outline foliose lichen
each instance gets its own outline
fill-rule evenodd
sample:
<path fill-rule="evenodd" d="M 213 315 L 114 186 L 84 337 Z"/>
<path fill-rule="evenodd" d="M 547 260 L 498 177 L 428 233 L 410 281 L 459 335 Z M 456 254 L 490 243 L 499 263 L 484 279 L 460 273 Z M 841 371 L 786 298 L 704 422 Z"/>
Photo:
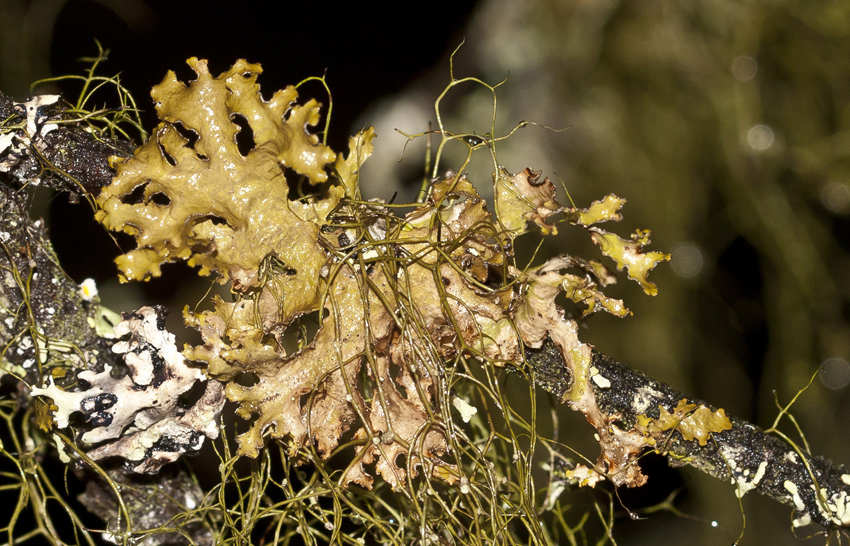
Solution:
<path fill-rule="evenodd" d="M 533 224 L 544 235 L 558 232 L 552 221 L 558 213 L 605 241 L 603 253 L 624 264 L 649 294 L 652 290 L 645 274 L 666 255 L 641 252 L 646 236 L 635 243 L 610 237 L 596 224 L 617 219 L 624 200 L 611 196 L 587 209 L 566 209 L 556 201 L 554 184 L 529 169 L 513 174 L 500 167 L 494 176 L 496 207 L 495 217 L 464 174 L 449 171 L 432 181 L 426 200 L 402 217 L 381 203 L 359 201 L 359 168 L 371 152 L 374 133 L 370 128 L 352 138 L 347 156 L 334 154 L 310 131 L 321 119 L 316 101 L 298 104 L 295 88 L 289 87 L 264 100 L 256 82 L 261 67 L 241 60 L 217 77 L 210 74 L 205 60 L 188 60 L 198 79 L 184 85 L 171 72 L 152 92 L 161 123 L 153 135 L 129 160 L 114 160 L 117 177 L 98 197 L 98 218 L 107 228 L 133 234 L 138 247 L 117 259 L 123 281 L 158 276 L 164 263 L 182 259 L 231 287 L 235 301 L 214 298 L 212 311 L 183 311 L 186 322 L 200 331 L 204 344 L 184 350 L 185 357 L 201 365 L 210 377 L 226 383 L 227 398 L 238 404 L 237 415 L 253 421 L 239 439 L 239 454 L 256 458 L 267 436 L 288 442 L 290 454 L 313 445 L 327 459 L 351 429 L 357 455 L 341 482 L 372 486 L 367 464 L 395 488 L 422 470 L 451 483 L 458 479 L 456 468 L 445 458 L 449 395 L 441 381 L 447 361 L 458 355 L 473 355 L 497 365 L 522 362 L 522 345 L 537 346 L 550 335 L 571 369 L 575 381 L 566 396 L 600 430 L 607 429 L 594 405 L 588 381 L 590 349 L 578 340 L 576 326 L 553 301 L 559 293 L 587 305 L 587 314 L 601 309 L 622 317 L 629 312 L 621 301 L 608 298 L 597 288 L 615 280 L 599 262 L 562 257 L 522 272 L 513 263 L 512 242 Z M 310 312 L 321 317 L 314 339 L 289 354 L 283 347 L 287 328 Z M 240 151 L 236 136 L 248 127 L 254 143 Z M 294 199 L 290 194 L 298 176 L 312 189 Z M 254 379 L 248 383 L 233 380 L 245 372 Z"/>

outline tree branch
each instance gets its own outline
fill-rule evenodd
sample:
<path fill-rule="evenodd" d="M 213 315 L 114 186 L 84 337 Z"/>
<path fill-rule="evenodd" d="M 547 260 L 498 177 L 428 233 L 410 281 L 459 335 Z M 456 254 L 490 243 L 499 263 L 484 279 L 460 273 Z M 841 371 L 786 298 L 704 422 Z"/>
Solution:
<path fill-rule="evenodd" d="M 794 527 L 816 523 L 833 528 L 850 526 L 850 473 L 847 468 L 822 457 L 812 455 L 790 441 L 764 431 L 752 424 L 733 417 L 731 429 L 713 433 L 704 446 L 695 440 L 687 440 L 678 430 L 653 433 L 655 450 L 667 457 L 671 466 L 690 466 L 721 480 L 726 480 L 737 486 L 738 497 L 753 490 L 794 508 Z M 671 412 L 683 399 L 698 406 L 709 406 L 702 401 L 690 398 L 670 387 L 626 366 L 594 350 L 591 364 L 606 381 L 589 381 L 599 408 L 612 424 L 624 430 L 633 430 L 640 416 L 658 420 L 662 407 Z M 526 357 L 541 387 L 560 398 L 567 392 L 574 379 L 553 342 L 547 339 L 541 349 L 526 349 Z"/>

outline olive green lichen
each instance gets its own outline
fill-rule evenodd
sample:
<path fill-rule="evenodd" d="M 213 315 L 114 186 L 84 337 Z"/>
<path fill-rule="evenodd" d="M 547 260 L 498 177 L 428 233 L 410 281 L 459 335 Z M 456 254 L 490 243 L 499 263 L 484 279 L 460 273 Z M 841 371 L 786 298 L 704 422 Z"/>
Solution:
<path fill-rule="evenodd" d="M 512 253 L 518 237 L 555 234 L 565 222 L 585 229 L 602 251 L 652 295 L 657 291 L 646 275 L 667 255 L 644 251 L 650 232 L 639 230 L 627 240 L 598 227 L 602 222 L 619 221 L 625 200 L 611 194 L 583 209 L 559 205 L 554 185 L 529 168 L 512 175 L 495 157 L 495 126 L 483 136 L 447 132 L 437 108 L 441 140 L 433 175 L 408 214 L 395 213 L 395 205 L 362 201 L 359 188 L 360 167 L 372 152 L 373 130 L 369 127 L 350 139 L 348 155 L 332 153 L 311 130 L 321 118 L 314 100 L 300 106 L 292 86 L 263 101 L 256 82 L 261 67 L 240 61 L 217 78 L 208 73 L 205 61 L 191 60 L 198 79 L 184 85 L 171 73 L 153 92 L 162 122 L 153 137 L 131 159 L 113 159 L 119 176 L 99 197 L 101 222 L 136 236 L 137 248 L 118 259 L 124 281 L 160 275 L 163 264 L 182 259 L 231 288 L 232 302 L 215 295 L 206 311 L 183 310 L 186 322 L 200 331 L 203 343 L 182 352 L 195 364 L 187 367 L 172 344 L 156 346 L 145 333 L 114 346 L 127 351 L 129 375 L 111 378 L 108 367 L 64 375 L 57 365 L 29 408 L 39 432 L 50 433 L 63 461 L 70 457 L 103 477 L 101 490 L 87 493 L 84 504 L 105 519 L 109 539 L 126 542 L 190 539 L 197 543 L 285 542 L 292 539 L 323 543 L 536 543 L 577 542 L 587 518 L 571 526 L 564 518 L 570 506 L 558 500 L 566 484 L 636 486 L 647 480 L 636 461 L 648 448 L 678 456 L 736 484 L 739 496 L 752 489 L 776 490 L 800 512 L 801 517 L 843 526 L 850 496 L 835 485 L 835 471 L 810 495 L 805 470 L 819 467 L 798 451 L 797 475 L 779 478 L 757 449 L 739 449 L 722 441 L 745 428 L 699 402 L 667 400 L 638 409 L 652 383 L 637 377 L 638 395 L 625 397 L 624 374 L 607 365 L 578 337 L 578 326 L 554 300 L 562 295 L 584 308 L 584 316 L 603 310 L 620 317 L 631 314 L 622 301 L 607 297 L 602 289 L 616 279 L 600 262 L 565 255 L 521 267 Z M 539 436 L 534 386 L 550 390 L 595 426 L 601 451 L 595 463 L 575 464 L 559 453 L 560 443 Z M 162 472 L 146 484 L 127 473 L 111 477 L 93 460 L 119 457 L 124 466 L 151 473 L 197 444 L 198 432 L 214 438 L 221 480 L 204 494 L 186 473 L 171 483 Z M 77 376 L 95 388 L 145 400 L 142 421 L 126 407 L 114 409 L 109 441 L 87 451 L 83 441 L 96 439 L 104 431 L 85 431 L 75 440 L 55 428 L 82 432 L 68 417 L 87 395 Z M 495 216 L 463 173 L 436 170 L 443 147 L 452 141 L 493 153 Z M 208 376 L 204 394 L 190 410 L 178 388 L 165 398 L 142 392 L 153 375 L 149 365 L 165 352 L 181 365 L 167 368 L 184 387 Z M 549 483 L 543 498 L 533 473 L 540 444 L 550 450 Z M 317 317 L 318 331 L 293 347 L 288 338 L 308 317 Z M 498 369 L 506 365 L 525 377 L 529 390 L 507 388 Z M 142 309 L 134 319 L 143 330 L 161 330 L 160 314 Z M 218 420 L 225 393 L 247 424 Z M 544 367 L 531 356 L 540 345 L 548 355 Z M 86 323 L 105 326 L 96 307 Z M 60 355 L 65 348 L 59 340 L 43 347 Z M 31 470 L 28 451 L 20 460 L 23 475 Z M 152 427 L 147 412 L 165 417 Z M 453 79 L 447 89 L 476 78 Z M 176 429 L 187 445 L 174 443 Z"/>
<path fill-rule="evenodd" d="M 470 494 L 475 483 L 476 505 L 499 506 L 495 477 L 479 462 L 495 456 L 496 447 L 460 441 L 467 433 L 451 414 L 462 399 L 466 427 L 475 424 L 475 405 L 500 398 L 492 370 L 507 364 L 521 367 L 523 346 L 534 346 L 551 336 L 575 379 L 565 396 L 603 435 L 602 475 L 619 476 L 614 482 L 636 485 L 640 476 L 626 472 L 634 452 L 614 453 L 619 436 L 609 434 L 593 399 L 590 348 L 578 339 L 576 321 L 567 320 L 554 300 L 559 293 L 587 306 L 586 315 L 601 309 L 622 317 L 629 313 L 621 301 L 606 297 L 599 288 L 616 280 L 599 262 L 563 256 L 522 272 L 511 253 L 516 238 L 533 230 L 547 236 L 558 232 L 554 220 L 561 212 L 569 223 L 607 234 L 593 224 L 618 219 L 623 200 L 611 195 L 587 211 L 560 206 L 553 183 L 528 168 L 514 175 L 500 166 L 494 176 L 495 216 L 464 174 L 448 171 L 430 181 L 421 203 L 403 216 L 379 202 L 362 202 L 358 184 L 361 165 L 371 153 L 374 133 L 370 127 L 351 139 L 347 156 L 333 153 L 309 130 L 319 122 L 318 103 L 297 104 L 295 88 L 289 87 L 265 102 L 256 82 L 261 67 L 242 61 L 215 78 L 202 60 L 188 60 L 198 79 L 183 85 L 171 72 L 152 92 L 162 124 L 130 160 L 115 160 L 116 180 L 100 194 L 97 218 L 110 229 L 124 231 L 136 237 L 137 248 L 118 258 L 123 280 L 141 280 L 162 274 L 161 264 L 182 259 L 231 287 L 233 302 L 214 296 L 211 310 L 183 312 L 186 323 L 200 331 L 204 343 L 184 350 L 185 357 L 201 365 L 209 376 L 226 384 L 226 398 L 238 404 L 236 414 L 250 422 L 238 438 L 237 456 L 260 457 L 269 437 L 280 441 L 291 459 L 327 460 L 353 445 L 353 458 L 333 480 L 340 485 L 376 486 L 374 474 L 398 492 L 410 492 L 418 475 Z M 310 312 L 319 317 L 319 330 L 295 350 L 285 350 L 288 331 Z M 528 481 L 536 433 L 531 426 L 532 448 L 521 457 L 518 436 L 510 440 L 520 483 Z M 491 375 L 486 396 L 461 385 L 479 373 Z M 236 137 L 245 123 L 250 127 L 254 145 L 240 150 Z M 313 188 L 295 200 L 290 197 L 299 176 Z M 516 415 L 499 400 L 507 423 L 517 423 Z M 442 143 L 463 138 L 441 129 Z M 507 514 L 499 508 L 493 524 Z M 475 360 L 484 372 L 470 367 Z"/>
<path fill-rule="evenodd" d="M 322 200 L 314 199 L 308 204 L 289 201 L 285 167 L 305 177 L 312 185 L 326 181 L 325 167 L 337 156 L 306 129 L 319 121 L 318 103 L 294 104 L 298 94 L 292 86 L 278 92 L 267 102 L 261 98 L 256 80 L 261 68 L 241 60 L 219 77 L 211 77 L 205 61 L 194 59 L 187 61 L 199 77 L 188 85 L 179 82 L 172 71 L 152 92 L 161 122 L 154 135 L 127 160 L 115 161 L 116 180 L 97 197 L 102 210 L 96 216 L 109 229 L 122 230 L 136 237 L 138 248 L 120 257 L 118 263 L 125 279 L 143 279 L 161 274 L 160 264 L 176 260 L 188 260 L 190 265 L 199 266 L 201 275 L 218 274 L 222 283 L 232 279 L 235 290 L 246 291 L 259 286 L 259 264 L 270 255 L 298 272 L 280 286 L 287 313 L 301 312 L 315 306 L 318 298 L 317 273 L 325 260 L 316 243 L 317 228 L 344 192 L 334 187 Z M 240 127 L 232 121 L 236 115 L 246 119 L 253 132 L 254 148 L 242 157 L 235 139 Z M 133 192 L 143 192 L 137 203 L 132 197 Z M 183 134 L 192 133 L 195 143 Z"/>
<path fill-rule="evenodd" d="M 224 382 L 245 371 L 257 378 L 250 386 L 229 381 L 226 396 L 240 403 L 239 416 L 257 418 L 240 438 L 240 454 L 257 457 L 265 435 L 289 440 L 292 454 L 311 441 L 328 458 L 345 432 L 360 418 L 364 440 L 389 430 L 399 439 L 389 443 L 376 469 L 396 487 L 406 472 L 394 462 L 426 421 L 427 407 L 437 402 L 432 383 L 442 361 L 466 350 L 497 362 L 517 362 L 521 342 L 533 344 L 549 333 L 569 358 L 576 382 L 568 397 L 589 412 L 586 365 L 590 350 L 577 339 L 575 323 L 563 320 L 553 298 L 560 292 L 588 306 L 587 314 L 601 308 L 621 317 L 629 312 L 621 301 L 605 297 L 590 278 L 556 271 L 574 266 L 597 275 L 603 285 L 613 280 L 599 264 L 563 258 L 523 274 L 511 267 L 502 248 L 533 224 L 545 235 L 558 232 L 547 220 L 565 209 L 556 201 L 554 184 L 528 169 L 514 175 L 500 167 L 494 176 L 496 207 L 495 221 L 466 177 L 450 172 L 433 184 L 426 203 L 400 220 L 381 207 L 346 201 L 358 198 L 359 167 L 371 152 L 372 129 L 351 139 L 348 157 L 338 157 L 308 131 L 319 121 L 318 103 L 295 104 L 297 94 L 292 86 L 263 101 L 256 80 L 261 67 L 241 61 L 217 77 L 210 75 L 205 61 L 188 60 L 198 79 L 184 85 L 171 73 L 152 92 L 162 122 L 151 139 L 127 161 L 116 161 L 116 180 L 97 197 L 102 209 L 96 217 L 111 229 L 122 229 L 136 237 L 138 248 L 117 259 L 125 279 L 143 279 L 161 274 L 160 264 L 184 258 L 203 275 L 214 273 L 239 295 L 234 303 L 216 299 L 212 311 L 185 314 L 187 322 L 202 333 L 204 345 L 186 350 L 187 358 L 204 363 L 212 376 Z M 280 338 L 287 326 L 303 314 L 322 310 L 326 315 L 313 342 L 291 356 L 267 337 Z M 611 195 L 588 211 L 571 210 L 567 220 L 583 226 L 618 218 L 622 200 Z M 617 258 L 631 251 L 630 269 L 646 288 L 645 273 L 661 258 L 639 254 L 614 242 L 602 250 Z M 290 201 L 287 176 L 297 173 L 314 185 L 326 182 L 331 165 L 336 181 L 301 199 Z M 369 406 L 354 381 L 364 361 L 386 392 Z M 407 470 L 412 473 L 425 455 L 445 452 L 440 433 L 427 432 L 420 456 L 410 454 Z M 367 448 L 346 479 L 366 485 L 372 484 L 360 467 L 379 458 L 374 448 Z M 237 147 L 237 116 L 249 123 L 255 145 L 245 153 Z M 414 354 L 433 354 L 433 364 L 414 367 Z M 493 270 L 505 281 L 504 287 L 487 287 Z M 387 357 L 404 371 L 390 378 Z M 395 391 L 395 385 L 406 385 L 407 398 Z M 594 236 L 608 233 L 592 226 Z"/>

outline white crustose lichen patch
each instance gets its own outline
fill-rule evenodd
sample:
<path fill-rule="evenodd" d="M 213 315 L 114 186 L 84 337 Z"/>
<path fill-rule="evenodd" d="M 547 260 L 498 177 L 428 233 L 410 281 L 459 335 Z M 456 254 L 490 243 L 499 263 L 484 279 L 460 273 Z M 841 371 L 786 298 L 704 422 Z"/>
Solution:
<path fill-rule="evenodd" d="M 750 471 L 749 469 L 745 469 L 738 477 L 737 475 L 735 479 L 737 486 L 736 495 L 740 498 L 744 496 L 747 492 L 756 488 L 764 476 L 768 465 L 767 461 L 762 461 L 759 465 L 754 475 Z M 752 475 L 752 479 L 747 479 Z"/>
<path fill-rule="evenodd" d="M 797 511 L 805 513 L 806 507 L 800 495 L 796 484 L 786 479 L 783 483 L 784 489 L 790 493 L 791 497 L 790 497 Z M 793 520 L 791 524 L 795 527 L 799 527 L 807 525 L 811 523 L 811 517 L 807 514 Z"/>
<path fill-rule="evenodd" d="M 826 488 L 820 488 L 819 492 L 815 490 L 814 484 L 810 484 L 810 488 L 818 494 L 820 500 L 817 504 L 818 509 L 822 517 L 837 526 L 847 526 L 850 522 L 850 496 L 847 492 L 842 490 L 830 495 Z"/>
<path fill-rule="evenodd" d="M 598 369 L 594 365 L 590 370 L 591 379 L 599 388 L 606 389 L 611 387 L 611 382 L 606 378 L 600 374 Z"/>
<path fill-rule="evenodd" d="M 739 498 L 743 497 L 746 493 L 756 488 L 764 477 L 768 466 L 768 461 L 761 461 L 757 468 L 749 468 L 738 464 L 737 461 L 745 458 L 742 450 L 724 446 L 721 450 L 721 454 L 724 459 L 731 474 L 730 483 L 736 486 L 736 494 Z"/>
<path fill-rule="evenodd" d="M 34 148 L 41 152 L 45 147 L 43 137 L 51 131 L 59 127 L 54 123 L 46 123 L 48 117 L 44 112 L 44 108 L 58 102 L 61 95 L 38 95 L 23 103 L 16 103 L 15 108 L 26 114 L 26 124 L 24 128 L 6 132 L 0 133 L 0 172 L 8 172 L 28 153 L 30 148 Z"/>
<path fill-rule="evenodd" d="M 660 398 L 662 394 L 653 388 L 644 386 L 639 388 L 632 401 L 632 407 L 636 415 L 646 414 L 646 412 L 652 404 L 652 400 Z"/>
<path fill-rule="evenodd" d="M 154 471 L 163 464 L 177 459 L 182 452 L 199 450 L 205 436 L 215 438 L 218 434 L 217 419 L 225 400 L 219 382 L 208 382 L 205 395 L 188 411 L 180 410 L 178 400 L 199 381 L 206 381 L 201 369 L 190 367 L 176 346 L 173 334 L 164 329 L 164 310 L 144 307 L 116 324 L 114 331 L 116 337 L 129 337 L 113 345 L 113 352 L 124 355 L 130 373 L 119 379 L 112 377 L 110 365 L 106 365 L 100 374 L 88 369 L 77 375 L 91 386 L 88 390 L 69 392 L 57 387 L 49 377 L 44 388 L 33 387 L 31 395 L 51 397 L 55 406 L 54 417 L 58 428 L 67 428 L 71 414 L 81 411 L 92 428 L 81 435 L 81 440 L 89 445 L 103 444 L 88 453 L 94 459 L 117 455 L 138 463 L 136 471 Z M 155 448 L 161 443 L 169 444 L 161 452 Z"/>
<path fill-rule="evenodd" d="M 847 526 L 850 522 L 850 497 L 845 490 L 832 495 L 827 503 L 827 507 L 831 511 L 830 520 L 835 524 L 839 526 Z"/>

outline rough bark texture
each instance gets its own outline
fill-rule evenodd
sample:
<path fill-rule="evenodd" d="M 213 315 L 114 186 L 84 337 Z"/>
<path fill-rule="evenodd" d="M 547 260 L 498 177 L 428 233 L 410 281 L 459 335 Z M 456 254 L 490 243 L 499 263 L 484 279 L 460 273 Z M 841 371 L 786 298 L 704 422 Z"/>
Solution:
<path fill-rule="evenodd" d="M 84 301 L 79 286 L 65 274 L 57 262 L 42 221 L 31 221 L 25 206 L 25 193 L 0 183 L 0 274 L 2 278 L 0 289 L 0 347 L 5 348 L 3 359 L 16 368 L 19 374 L 31 384 L 39 383 L 42 367 L 63 361 L 77 367 L 86 367 L 93 359 L 94 355 L 100 355 L 99 365 L 115 362 L 109 344 L 97 334 L 87 320 L 95 315 L 95 303 Z M 34 337 L 44 342 L 35 344 L 31 341 Z"/>
<path fill-rule="evenodd" d="M 686 440 L 679 432 L 669 431 L 655 438 L 657 451 L 668 456 L 671 466 L 691 466 L 716 478 L 737 484 L 739 497 L 752 489 L 795 509 L 794 526 L 816 523 L 829 527 L 847 527 L 850 496 L 850 470 L 822 457 L 805 453 L 801 447 L 796 448 L 778 436 L 766 433 L 761 429 L 745 421 L 731 417 L 732 428 L 712 435 L 704 447 L 698 441 Z M 598 407 L 623 430 L 633 429 L 641 415 L 657 420 L 661 407 L 671 410 L 683 399 L 699 406 L 710 406 L 704 402 L 690 398 L 665 384 L 654 380 L 594 350 L 592 363 L 611 384 L 604 388 L 591 381 Z M 560 398 L 567 390 L 573 379 L 553 343 L 549 340 L 539 349 L 526 349 L 526 356 L 540 386 Z"/>
<path fill-rule="evenodd" d="M 13 396 L 21 408 L 26 408 L 32 399 L 25 385 L 42 386 L 49 370 L 62 368 L 103 370 L 105 364 L 127 373 L 122 357 L 111 350 L 114 341 L 99 336 L 92 324 L 98 320 L 98 300 L 85 298 L 80 288 L 62 269 L 56 257 L 43 221 L 31 219 L 28 211 L 26 186 L 39 184 L 61 191 L 69 191 L 82 198 L 97 192 L 112 179 L 107 159 L 113 155 L 129 156 L 134 146 L 129 142 L 104 142 L 80 126 L 62 125 L 44 136 L 42 151 L 28 146 L 9 172 L 0 172 L 0 351 L 0 365 L 24 381 L 13 380 L 10 374 L 0 373 L 1 396 Z M 118 483 L 130 518 L 152 529 L 168 524 L 185 502 L 199 503 L 204 495 L 181 468 L 150 477 L 124 472 L 117 464 L 107 463 L 112 479 Z M 119 505 L 113 491 L 101 476 L 87 467 L 73 469 L 86 485 L 86 491 L 79 496 L 80 502 L 107 523 L 108 531 L 117 533 L 125 523 L 119 515 Z M 210 532 L 198 523 L 190 523 L 181 533 L 160 534 L 146 542 L 154 545 L 185 544 L 188 535 L 195 544 L 212 544 Z M 0 92 L 0 123 L 21 115 L 10 98 Z M 76 374 L 57 375 L 54 371 L 53 378 L 60 386 L 76 381 Z M 7 157 L 8 151 L 0 154 L 0 161 Z"/>
<path fill-rule="evenodd" d="M 96 192 L 111 180 L 107 159 L 114 154 L 128 155 L 132 143 L 106 143 L 77 125 L 62 125 L 37 139 L 25 144 L 13 140 L 13 145 L 0 152 L 0 162 L 15 153 L 16 158 L 8 172 L 0 172 L 0 289 L 0 347 L 5 348 L 2 356 L 30 384 L 41 384 L 43 366 L 64 364 L 79 368 L 118 364 L 121 359 L 114 356 L 107 341 L 98 336 L 92 324 L 96 319 L 97 302 L 84 299 L 79 286 L 64 273 L 54 253 L 43 221 L 30 219 L 26 204 L 26 186 L 40 184 L 85 198 L 88 193 Z M 7 96 L 0 92 L 0 120 L 9 126 L 22 122 L 27 114 Z M 42 125 L 48 119 L 61 119 L 61 109 L 57 108 L 39 120 Z"/>
<path fill-rule="evenodd" d="M 24 145 L 25 150 L 4 176 L 4 182 L 14 186 L 38 185 L 62 191 L 68 191 L 74 196 L 97 195 L 103 187 L 110 183 L 113 174 L 107 162 L 110 156 L 130 157 L 135 146 L 133 142 L 99 139 L 81 123 L 64 125 L 37 137 L 37 144 L 30 142 Z M 8 96 L 0 92 L 0 121 L 7 125 L 13 125 L 25 119 L 27 114 Z M 62 106 L 52 105 L 43 107 L 43 111 L 38 118 L 39 126 L 61 117 Z M 0 160 L 13 151 L 1 150 Z"/>

